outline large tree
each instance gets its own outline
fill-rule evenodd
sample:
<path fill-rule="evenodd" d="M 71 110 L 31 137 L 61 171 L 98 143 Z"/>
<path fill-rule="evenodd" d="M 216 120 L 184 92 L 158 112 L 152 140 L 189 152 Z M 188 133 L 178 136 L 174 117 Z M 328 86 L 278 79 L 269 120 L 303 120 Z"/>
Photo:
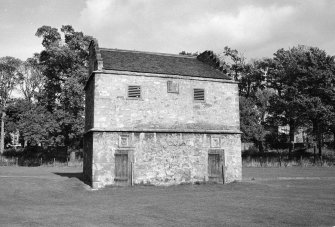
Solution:
<path fill-rule="evenodd" d="M 32 58 L 29 58 L 24 62 L 22 67 L 23 79 L 20 84 L 20 90 L 22 93 L 25 99 L 29 102 L 36 102 L 44 86 L 44 76 L 42 72 L 43 68 L 41 64 L 39 62 L 39 54 L 35 54 Z"/>
<path fill-rule="evenodd" d="M 268 111 L 269 102 L 270 98 L 274 95 L 273 90 L 269 89 L 265 89 L 263 90 L 257 90 L 254 95 L 254 97 L 248 97 L 240 96 L 240 106 L 241 128 L 242 133 L 243 131 L 242 140 L 245 141 L 251 141 L 255 142 L 258 146 L 260 152 L 264 152 L 264 140 L 267 133 L 266 128 L 266 122 Z"/>
<path fill-rule="evenodd" d="M 0 101 L 1 123 L 1 129 L 0 150 L 0 154 L 2 154 L 4 149 L 4 137 L 5 133 L 4 126 L 5 114 L 7 103 L 10 97 L 12 92 L 22 79 L 22 75 L 20 70 L 21 68 L 21 60 L 12 57 L 6 56 L 8 57 L 4 57 L 0 58 Z"/>
<path fill-rule="evenodd" d="M 74 149 L 78 147 L 82 137 L 84 121 L 84 93 L 83 89 L 87 78 L 88 47 L 92 37 L 84 35 L 82 32 L 77 32 L 69 25 L 61 27 L 61 33 L 55 28 L 48 26 L 43 26 L 37 30 L 36 35 L 42 38 L 42 44 L 44 48 L 40 54 L 39 62 L 44 76 L 44 86 L 39 104 L 45 108 L 47 112 L 52 116 L 57 123 L 58 129 L 52 132 L 48 132 L 52 138 L 48 140 L 54 142 L 54 144 L 63 145 Z M 61 39 L 63 33 L 64 40 Z"/>
<path fill-rule="evenodd" d="M 327 123 L 327 119 L 331 118 L 334 112 L 334 58 L 328 55 L 324 51 L 314 47 L 298 46 L 287 50 L 281 49 L 276 52 L 272 61 L 269 61 L 268 80 L 269 86 L 276 90 L 276 94 L 271 101 L 271 111 L 272 117 L 283 119 L 282 124 L 288 124 L 290 128 L 290 152 L 293 148 L 294 133 L 298 127 L 310 123 L 313 125 L 313 131 L 316 137 L 318 143 L 320 156 L 321 154 L 321 138 L 322 134 L 325 130 Z"/>
<path fill-rule="evenodd" d="M 313 134 L 315 135 L 319 150 L 320 157 L 322 153 L 322 135 L 330 129 L 334 123 L 331 119 L 334 119 L 335 111 L 335 65 L 334 56 L 328 55 L 325 51 L 315 47 L 304 47 L 303 52 L 299 57 L 299 71 L 301 75 L 299 83 L 301 89 L 304 95 L 305 101 L 305 109 L 306 115 L 313 127 Z"/>

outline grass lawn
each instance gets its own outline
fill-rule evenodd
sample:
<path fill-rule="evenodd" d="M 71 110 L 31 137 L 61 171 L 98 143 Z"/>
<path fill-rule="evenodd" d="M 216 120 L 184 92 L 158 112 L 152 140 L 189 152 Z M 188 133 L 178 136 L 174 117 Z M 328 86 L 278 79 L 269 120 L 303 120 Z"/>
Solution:
<path fill-rule="evenodd" d="M 166 187 L 140 186 L 123 188 L 111 187 L 96 191 L 91 191 L 78 179 L 81 169 L 65 167 L 61 168 L 35 167 L 0 167 L 0 226 L 335 226 L 335 168 L 243 168 L 244 182 L 224 185 L 215 184 L 199 185 L 185 185 Z"/>

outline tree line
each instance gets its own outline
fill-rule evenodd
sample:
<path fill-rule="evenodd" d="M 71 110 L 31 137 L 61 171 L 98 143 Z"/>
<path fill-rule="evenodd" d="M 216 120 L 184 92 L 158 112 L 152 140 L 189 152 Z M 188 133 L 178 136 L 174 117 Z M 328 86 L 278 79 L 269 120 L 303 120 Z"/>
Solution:
<path fill-rule="evenodd" d="M 84 130 L 84 86 L 87 78 L 88 54 L 88 47 L 92 37 L 76 31 L 68 24 L 59 29 L 48 26 L 43 26 L 37 29 L 36 36 L 41 37 L 43 50 L 24 61 L 11 57 L 0 57 L 0 86 L 1 128 L 1 154 L 3 150 L 8 132 L 19 132 L 22 144 L 35 145 L 66 146 L 70 150 L 76 150 L 82 148 L 82 138 Z M 325 133 L 335 133 L 335 65 L 334 56 L 328 55 L 325 51 L 318 48 L 300 45 L 286 49 L 279 49 L 274 53 L 272 58 L 267 58 L 248 60 L 236 50 L 226 47 L 223 52 L 218 54 L 224 67 L 224 72 L 239 83 L 241 129 L 242 133 L 242 141 L 257 143 L 260 152 L 264 151 L 264 141 L 280 142 L 280 137 L 277 127 L 289 125 L 289 151 L 294 150 L 294 133 L 301 127 L 305 128 L 318 144 L 320 156 L 322 147 L 322 138 Z M 12 93 L 16 88 L 22 92 L 22 97 L 12 98 Z M 180 54 L 196 56 L 198 53 L 188 53 L 183 50 Z"/>

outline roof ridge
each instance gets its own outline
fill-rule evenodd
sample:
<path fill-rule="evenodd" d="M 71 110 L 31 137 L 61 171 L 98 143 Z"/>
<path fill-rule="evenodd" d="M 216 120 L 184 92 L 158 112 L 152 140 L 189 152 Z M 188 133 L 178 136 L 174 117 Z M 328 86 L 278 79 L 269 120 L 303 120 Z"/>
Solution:
<path fill-rule="evenodd" d="M 149 54 L 153 55 L 166 56 L 182 58 L 196 59 L 196 56 L 191 56 L 175 54 L 166 53 L 152 52 L 146 51 L 128 50 L 123 49 L 109 48 L 99 47 L 100 50 L 111 51 L 121 52 L 138 53 Z"/>

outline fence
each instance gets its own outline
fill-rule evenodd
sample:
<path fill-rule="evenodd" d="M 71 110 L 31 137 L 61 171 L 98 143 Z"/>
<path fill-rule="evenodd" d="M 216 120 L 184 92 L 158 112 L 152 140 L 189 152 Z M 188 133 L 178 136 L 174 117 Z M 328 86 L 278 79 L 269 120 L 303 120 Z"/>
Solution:
<path fill-rule="evenodd" d="M 1 154 L 0 156 L 0 166 L 18 166 L 18 157 L 10 157 L 12 158 L 3 157 Z"/>
<path fill-rule="evenodd" d="M 280 155 L 277 155 L 273 156 L 244 156 L 242 162 L 244 167 L 278 167 L 301 166 L 334 166 L 335 164 L 334 160 L 330 158 L 327 158 L 315 156 L 306 156 L 302 155 L 298 156 Z"/>
<path fill-rule="evenodd" d="M 82 154 L 80 150 L 76 152 L 70 152 L 74 154 L 72 155 L 69 154 L 66 147 L 61 147 L 31 147 L 12 149 L 6 149 L 2 156 L 0 153 L 0 166 L 42 166 L 40 165 L 49 166 L 78 166 L 82 165 Z"/>

